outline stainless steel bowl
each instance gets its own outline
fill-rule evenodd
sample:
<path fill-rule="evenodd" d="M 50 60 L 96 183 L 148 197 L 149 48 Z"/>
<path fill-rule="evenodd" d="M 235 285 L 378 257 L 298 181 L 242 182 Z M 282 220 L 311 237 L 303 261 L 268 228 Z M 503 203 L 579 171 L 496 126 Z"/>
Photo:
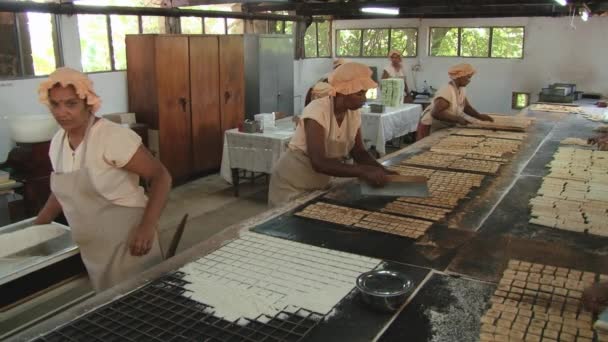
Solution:
<path fill-rule="evenodd" d="M 361 274 L 357 279 L 356 284 L 363 302 L 368 306 L 373 309 L 385 312 L 393 312 L 399 309 L 403 304 L 414 287 L 414 282 L 407 276 L 401 272 L 388 270 L 376 270 Z"/>

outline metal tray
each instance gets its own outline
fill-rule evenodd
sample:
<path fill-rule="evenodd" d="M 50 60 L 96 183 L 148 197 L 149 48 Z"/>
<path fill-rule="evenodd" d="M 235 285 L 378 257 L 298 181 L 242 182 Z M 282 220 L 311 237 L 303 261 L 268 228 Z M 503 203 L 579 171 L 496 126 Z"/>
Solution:
<path fill-rule="evenodd" d="M 78 248 L 72 240 L 69 227 L 58 223 L 53 222 L 52 224 L 65 229 L 65 233 L 32 247 L 23 250 L 16 254 L 4 257 L 0 257 L 0 285 L 4 284 L 74 255 L 78 253 Z M 4 227 L 0 227 L 0 235 L 13 232 L 27 228 L 33 225 L 34 218 L 30 218 Z"/>

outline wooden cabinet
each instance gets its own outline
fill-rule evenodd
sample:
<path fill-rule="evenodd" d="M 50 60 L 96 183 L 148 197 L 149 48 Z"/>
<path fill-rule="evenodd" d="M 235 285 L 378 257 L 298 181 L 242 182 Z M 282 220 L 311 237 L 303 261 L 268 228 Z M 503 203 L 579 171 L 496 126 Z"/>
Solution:
<path fill-rule="evenodd" d="M 245 89 L 243 36 L 169 35 L 127 35 L 126 40 L 128 93 L 129 99 L 129 111 L 137 113 L 137 121 L 148 124 L 152 130 L 157 130 L 158 144 L 158 156 L 178 184 L 198 174 L 218 170 L 221 163 L 224 130 L 235 128 L 244 120 L 244 97 Z"/>

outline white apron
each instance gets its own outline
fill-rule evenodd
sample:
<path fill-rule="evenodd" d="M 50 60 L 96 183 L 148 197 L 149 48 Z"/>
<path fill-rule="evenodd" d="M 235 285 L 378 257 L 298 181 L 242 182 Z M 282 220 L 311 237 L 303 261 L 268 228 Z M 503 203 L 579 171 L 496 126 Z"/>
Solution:
<path fill-rule="evenodd" d="M 143 271 L 151 266 L 160 263 L 163 259 L 157 233 L 150 252 L 143 256 L 132 256 L 129 251 L 128 238 L 132 228 L 140 224 L 145 208 L 120 206 L 114 204 L 100 194 L 95 187 L 85 162 L 87 153 L 88 133 L 95 119 L 91 119 L 82 142 L 82 155 L 80 169 L 72 172 L 63 173 L 63 152 L 66 135 L 62 138 L 56 163 L 58 170 L 51 174 L 51 190 L 60 203 L 71 229 L 73 239 L 79 248 L 83 262 L 86 267 L 94 289 L 99 292 Z"/>
<path fill-rule="evenodd" d="M 279 160 L 272 174 L 269 186 L 269 204 L 274 207 L 281 205 L 294 199 L 306 191 L 319 190 L 327 188 L 331 180 L 331 176 L 314 171 L 311 162 L 310 157 L 300 150 L 289 149 Z M 328 137 L 325 141 L 325 150 L 327 158 L 345 159 L 350 152 L 348 141 L 331 139 L 335 135 L 331 133 L 339 128 L 334 114 L 333 99 L 329 102 L 331 107 L 330 112 L 331 117 Z M 351 120 L 342 123 L 347 125 L 345 131 L 347 135 L 350 130 Z"/>

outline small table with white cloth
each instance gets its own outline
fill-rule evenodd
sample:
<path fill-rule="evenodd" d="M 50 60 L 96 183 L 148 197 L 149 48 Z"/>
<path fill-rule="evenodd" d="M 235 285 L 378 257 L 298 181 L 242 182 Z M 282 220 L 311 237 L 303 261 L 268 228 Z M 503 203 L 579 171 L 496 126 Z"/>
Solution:
<path fill-rule="evenodd" d="M 235 195 L 238 196 L 239 174 L 240 171 L 249 171 L 255 173 L 263 173 L 269 175 L 279 160 L 282 154 L 286 152 L 290 141 L 295 132 L 295 124 L 292 120 L 292 116 L 276 120 L 274 128 L 268 128 L 264 129 L 264 133 L 249 133 L 239 132 L 238 129 L 232 129 L 225 132 L 221 167 L 220 174 L 227 182 L 233 184 L 235 188 Z"/>
<path fill-rule="evenodd" d="M 404 104 L 398 107 L 386 107 L 384 113 L 380 113 L 362 112 L 362 123 L 361 127 L 362 139 L 367 149 L 375 146 L 377 151 L 382 155 L 386 155 L 385 143 L 393 139 L 416 131 L 419 123 L 423 107 L 419 104 Z"/>

